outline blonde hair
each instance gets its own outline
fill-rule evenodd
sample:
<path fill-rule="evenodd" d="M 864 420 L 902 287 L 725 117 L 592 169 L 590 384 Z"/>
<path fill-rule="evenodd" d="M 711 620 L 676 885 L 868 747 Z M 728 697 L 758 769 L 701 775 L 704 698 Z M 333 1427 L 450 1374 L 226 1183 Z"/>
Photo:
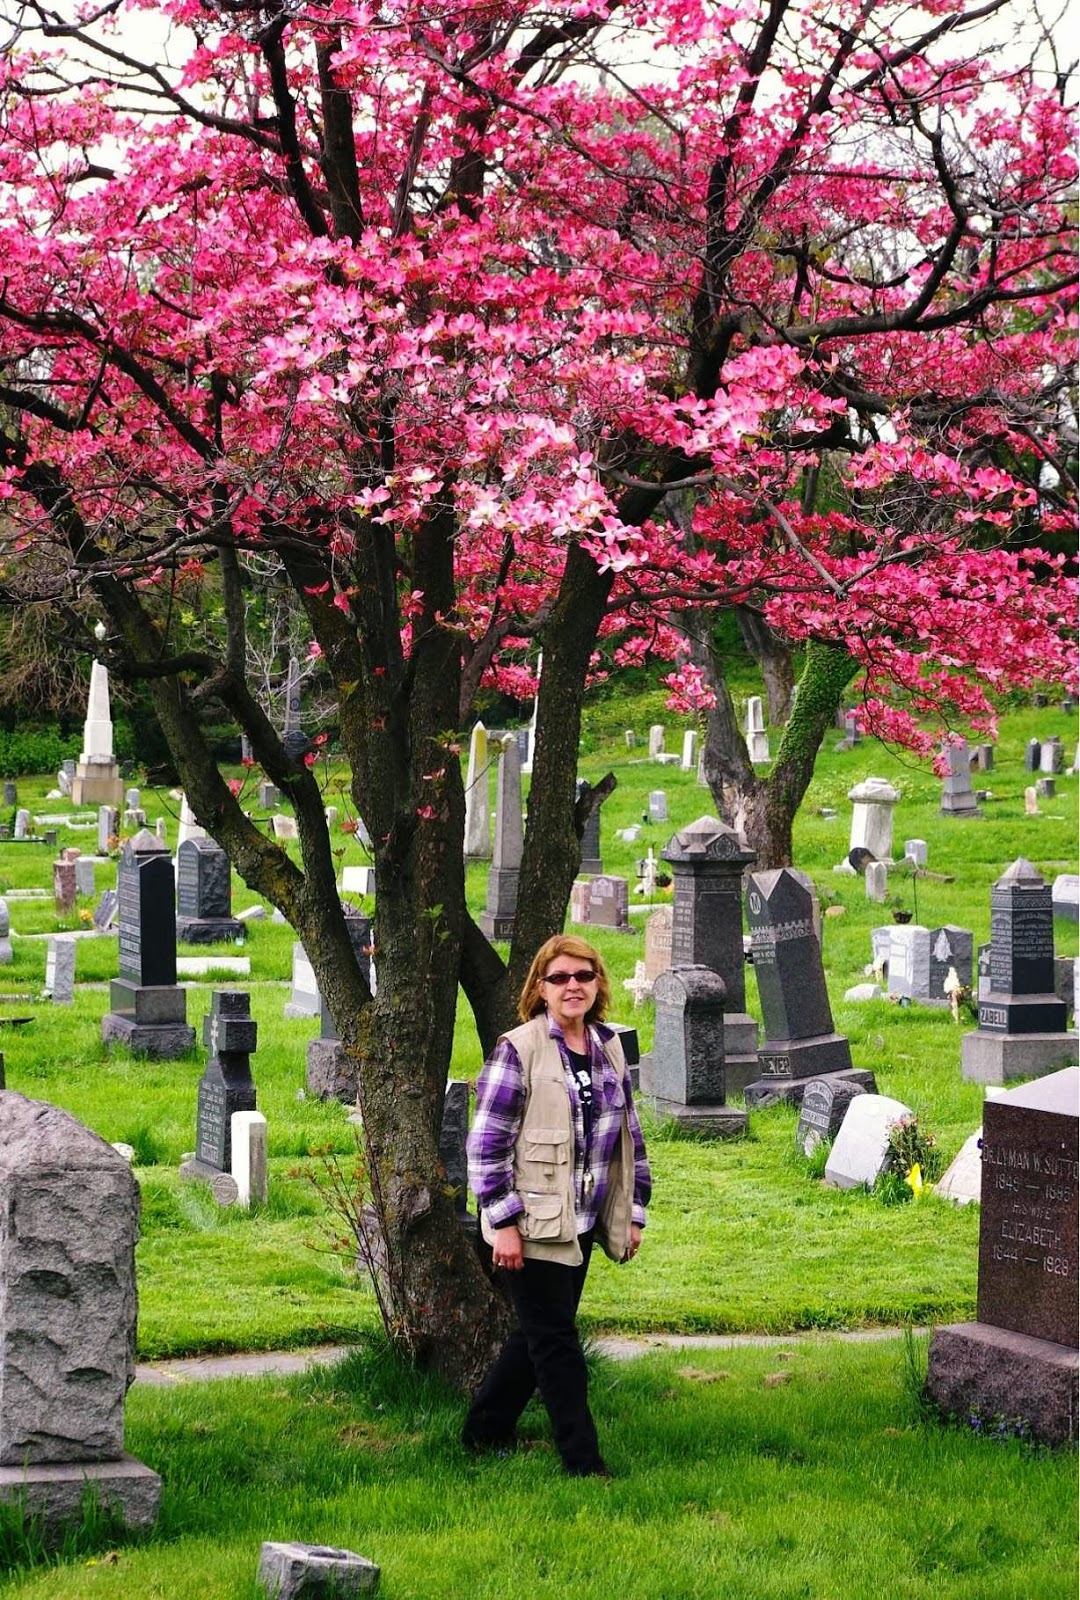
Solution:
<path fill-rule="evenodd" d="M 611 999 L 610 982 L 600 953 L 583 939 L 574 935 L 558 934 L 548 939 L 539 949 L 533 959 L 519 998 L 518 1014 L 523 1023 L 542 1013 L 546 1009 L 542 982 L 548 965 L 557 957 L 568 956 L 589 962 L 593 968 L 597 982 L 596 997 L 584 1020 L 589 1023 L 603 1021 Z"/>

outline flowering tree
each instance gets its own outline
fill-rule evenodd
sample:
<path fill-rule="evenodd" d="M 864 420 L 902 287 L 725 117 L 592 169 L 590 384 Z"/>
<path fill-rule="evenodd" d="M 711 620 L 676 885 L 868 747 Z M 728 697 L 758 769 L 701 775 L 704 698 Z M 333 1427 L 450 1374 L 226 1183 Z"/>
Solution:
<path fill-rule="evenodd" d="M 1067 216 L 1074 173 L 1066 112 L 1024 69 L 1005 75 L 964 48 L 965 27 L 1004 8 L 778 0 L 529 5 L 185 0 L 141 9 L 177 32 L 140 53 L 110 7 L 74 22 L 31 0 L 12 15 L 19 36 L 1 64 L 4 274 L 0 288 L 0 477 L 3 598 L 49 599 L 74 631 L 103 611 L 113 670 L 146 683 L 196 817 L 300 933 L 358 1071 L 393 1289 L 392 1328 L 415 1353 L 467 1383 L 498 1336 L 502 1316 L 440 1188 L 436 1141 L 460 982 L 489 1041 L 537 943 L 562 923 L 585 819 L 573 801 L 582 699 L 591 671 L 695 640 L 672 676 L 676 694 L 724 719 L 724 688 L 706 647 L 712 607 L 739 604 L 807 647 L 787 808 L 851 673 L 867 671 L 881 728 L 913 733 L 886 704 L 892 687 L 976 706 L 964 666 L 1016 675 L 1065 669 L 1065 599 L 1051 560 L 1007 544 L 1018 528 L 1068 514 L 1070 452 L 1059 453 L 1075 272 Z M 313 748 L 278 738 L 251 683 L 245 605 L 270 566 L 294 592 L 337 698 L 338 733 L 376 859 L 378 998 L 367 993 L 341 915 Z M 538 638 L 544 650 L 534 775 L 514 942 L 506 964 L 465 910 L 458 730 L 481 682 L 528 687 L 521 649 Z M 203 725 L 226 713 L 298 816 L 299 866 L 248 818 L 211 758 Z"/>

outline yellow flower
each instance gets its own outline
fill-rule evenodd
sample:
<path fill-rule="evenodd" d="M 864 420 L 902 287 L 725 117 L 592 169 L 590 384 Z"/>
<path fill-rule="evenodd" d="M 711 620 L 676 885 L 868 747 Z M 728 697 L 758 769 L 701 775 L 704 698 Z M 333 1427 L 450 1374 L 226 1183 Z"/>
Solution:
<path fill-rule="evenodd" d="M 905 1181 L 912 1190 L 913 1198 L 919 1199 L 924 1187 L 920 1165 L 916 1163 L 911 1167 L 906 1176 Z"/>

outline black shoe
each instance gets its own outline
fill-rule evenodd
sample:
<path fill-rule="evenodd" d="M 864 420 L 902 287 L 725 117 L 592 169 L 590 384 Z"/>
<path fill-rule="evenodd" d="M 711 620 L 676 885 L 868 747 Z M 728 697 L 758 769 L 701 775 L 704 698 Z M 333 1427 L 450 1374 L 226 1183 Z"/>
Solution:
<path fill-rule="evenodd" d="M 573 1477 L 592 1477 L 611 1481 L 613 1474 L 606 1464 L 602 1461 L 590 1467 L 565 1468 L 566 1474 Z"/>
<path fill-rule="evenodd" d="M 464 1450 L 472 1456 L 491 1455 L 501 1460 L 513 1455 L 517 1442 L 515 1438 L 486 1438 L 469 1434 L 463 1434 L 461 1440 Z"/>

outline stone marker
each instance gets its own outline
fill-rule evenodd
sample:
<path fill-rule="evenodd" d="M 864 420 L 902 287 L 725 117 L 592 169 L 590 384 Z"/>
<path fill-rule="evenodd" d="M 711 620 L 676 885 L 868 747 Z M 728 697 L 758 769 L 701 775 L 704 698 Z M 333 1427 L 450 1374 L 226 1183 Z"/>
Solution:
<path fill-rule="evenodd" d="M 81 856 L 74 862 L 76 889 L 77 896 L 93 897 L 96 892 L 95 869 L 95 862 L 92 857 Z"/>
<path fill-rule="evenodd" d="M 124 845 L 117 874 L 119 937 L 119 976 L 110 984 L 110 1010 L 102 1019 L 102 1037 L 105 1042 L 120 1041 L 136 1052 L 159 1058 L 177 1058 L 195 1045 L 194 1029 L 186 1023 L 186 992 L 177 986 L 175 905 L 173 865 L 167 849 L 145 830 Z"/>
<path fill-rule="evenodd" d="M 70 1004 L 73 1000 L 76 951 L 76 941 L 71 935 L 50 937 L 47 942 L 44 994 L 55 1004 Z"/>
<path fill-rule="evenodd" d="M 948 744 L 941 754 L 948 769 L 944 778 L 940 809 L 940 815 L 963 817 L 978 817 L 982 815 L 971 787 L 971 763 L 966 742 Z"/>
<path fill-rule="evenodd" d="M 53 880 L 55 908 L 58 916 L 68 916 L 75 910 L 77 897 L 77 883 L 74 861 L 63 859 L 53 862 Z"/>
<path fill-rule="evenodd" d="M 102 662 L 96 661 L 92 664 L 87 713 L 84 728 L 83 747 L 78 764 L 71 763 L 70 794 L 75 805 L 119 804 L 124 785 L 113 752 L 113 729 L 110 710 L 108 671 Z"/>
<path fill-rule="evenodd" d="M 864 874 L 865 893 L 867 900 L 877 903 L 884 903 L 888 895 L 888 866 L 883 862 L 874 861 L 867 864 Z"/>
<path fill-rule="evenodd" d="M 1059 874 L 1054 880 L 1051 889 L 1052 912 L 1054 917 L 1073 923 L 1080 921 L 1080 876 L 1073 874 Z"/>
<path fill-rule="evenodd" d="M 671 965 L 701 964 L 720 975 L 726 990 L 723 1025 L 727 1094 L 741 1093 L 759 1074 L 757 1022 L 746 1012 L 742 906 L 742 874 L 755 859 L 755 854 L 744 846 L 738 833 L 714 817 L 704 816 L 674 834 L 660 855 L 672 868 L 674 882 L 671 955 Z"/>
<path fill-rule="evenodd" d="M 759 1047 L 761 1077 L 744 1091 L 747 1105 L 764 1105 L 781 1098 L 800 1103 L 808 1079 L 838 1072 L 872 1091 L 876 1086 L 872 1072 L 853 1069 L 848 1038 L 835 1032 L 825 979 L 819 938 L 814 929 L 814 893 L 802 876 L 787 868 L 750 876 L 746 900 L 753 958 L 767 1042 Z"/>
<path fill-rule="evenodd" d="M 589 904 L 591 896 L 591 881 L 586 879 L 575 879 L 571 887 L 568 919 L 572 924 L 585 925 L 588 921 Z"/>
<path fill-rule="evenodd" d="M 0 896 L 0 965 L 6 965 L 12 962 L 13 956 L 10 932 L 10 916 L 7 900 Z"/>
<path fill-rule="evenodd" d="M 648 749 L 650 758 L 655 759 L 665 753 L 665 729 L 663 725 L 651 725 L 649 733 L 649 742 Z"/>
<path fill-rule="evenodd" d="M 107 932 L 112 926 L 117 913 L 118 905 L 118 896 L 115 890 L 110 889 L 103 891 L 93 915 L 94 925 L 99 932 Z"/>
<path fill-rule="evenodd" d="M 353 865 L 342 868 L 341 893 L 353 893 L 366 896 L 375 894 L 375 868 L 364 865 Z"/>
<path fill-rule="evenodd" d="M 1024 792 L 1025 815 L 1032 816 L 1040 815 L 1040 808 L 1038 804 L 1038 792 L 1036 787 L 1032 786 L 1028 786 Z"/>
<path fill-rule="evenodd" d="M 333 1018 L 329 1004 L 315 987 L 321 1024 L 319 1037 L 309 1042 L 306 1055 L 306 1087 L 308 1093 L 324 1100 L 335 1099 L 351 1105 L 356 1104 L 358 1089 L 358 1064 L 355 1057 L 342 1042 L 339 1029 Z M 352 914 L 346 907 L 346 926 L 358 965 L 372 993 L 376 993 L 376 979 L 373 952 L 373 923 L 368 917 Z M 302 946 L 294 946 L 294 950 L 304 951 Z M 294 985 L 297 979 L 294 964 Z M 312 971 L 311 982 L 316 983 Z"/>
<path fill-rule="evenodd" d="M 203 835 L 185 838 L 177 850 L 177 899 L 176 936 L 178 941 L 197 944 L 239 940 L 245 936 L 244 925 L 231 914 L 231 867 L 227 855 L 215 841 Z"/>
<path fill-rule="evenodd" d="M 1076 1194 L 1080 1173 L 1077 1152 L 1080 1071 L 1074 1066 L 987 1100 L 984 1107 L 977 1322 L 936 1327 L 930 1343 L 926 1393 L 942 1410 L 968 1418 L 975 1412 L 991 1426 L 997 1418 L 1024 1425 L 1035 1440 L 1052 1446 L 1076 1442 L 1078 1406 L 1078 1243 Z"/>
<path fill-rule="evenodd" d="M 770 754 L 768 738 L 764 723 L 762 701 L 759 696 L 753 696 L 748 699 L 746 711 L 746 741 L 749 757 L 752 764 L 767 764 L 770 759 Z"/>
<path fill-rule="evenodd" d="M 31 812 L 25 808 L 20 808 L 16 814 L 14 828 L 14 839 L 19 840 L 26 840 L 30 835 L 32 830 L 31 825 Z"/>
<path fill-rule="evenodd" d="M 321 1008 L 321 998 L 314 972 L 302 943 L 298 941 L 292 945 L 292 989 L 289 1001 L 285 1003 L 283 1015 L 288 1019 L 319 1016 Z"/>
<path fill-rule="evenodd" d="M 179 848 L 187 839 L 205 839 L 207 835 L 206 830 L 199 825 L 192 811 L 185 795 L 183 795 L 180 804 L 180 812 L 177 837 L 177 867 L 179 860 Z"/>
<path fill-rule="evenodd" d="M 519 748 L 515 738 L 503 739 L 498 763 L 494 846 L 487 887 L 487 905 L 478 920 L 482 932 L 490 940 L 507 940 L 512 939 L 523 843 L 521 777 Z"/>
<path fill-rule="evenodd" d="M 950 969 L 954 969 L 961 984 L 966 988 L 972 987 L 973 967 L 973 935 L 971 931 L 950 924 L 932 930 L 917 924 L 893 925 L 889 930 L 888 992 L 893 998 L 944 1008 L 951 1004 L 944 987 Z"/>
<path fill-rule="evenodd" d="M 287 663 L 286 681 L 285 685 L 282 732 L 283 736 L 301 732 L 301 708 L 300 667 L 298 659 L 294 656 L 290 656 Z"/>
<path fill-rule="evenodd" d="M 663 972 L 669 970 L 672 964 L 673 932 L 673 907 L 661 906 L 649 916 L 645 924 L 645 936 L 644 979 L 650 990 L 657 977 Z"/>
<path fill-rule="evenodd" d="M 210 1011 L 203 1020 L 203 1041 L 210 1054 L 198 1088 L 196 1149 L 194 1159 L 181 1164 L 181 1177 L 209 1179 L 220 1173 L 230 1174 L 232 1165 L 232 1117 L 235 1112 L 256 1110 L 256 1088 L 251 1074 L 250 1057 L 256 1048 L 257 1024 L 250 1016 L 250 997 L 245 991 L 214 991 Z"/>
<path fill-rule="evenodd" d="M 272 810 L 280 804 L 281 797 L 280 792 L 274 784 L 266 779 L 259 783 L 257 790 L 257 796 L 259 808 L 264 811 Z"/>
<path fill-rule="evenodd" d="M 1025 751 L 1025 770 L 1030 773 L 1039 771 L 1041 755 L 1041 740 L 1034 738 L 1028 742 Z"/>
<path fill-rule="evenodd" d="M 1035 786 L 1036 798 L 1041 799 L 1051 799 L 1056 797 L 1056 783 L 1054 778 L 1050 777 L 1038 778 Z"/>
<path fill-rule="evenodd" d="M 641 1092 L 651 1098 L 659 1115 L 673 1117 L 681 1126 L 714 1137 L 730 1137 L 746 1132 L 748 1114 L 725 1105 L 725 1073 L 723 1020 L 725 985 L 718 975 L 703 965 L 680 965 L 660 974 L 653 985 L 656 1020 L 653 1052 L 640 1061 Z"/>
<path fill-rule="evenodd" d="M 124 1451 L 123 1415 L 126 1392 L 134 1376 L 137 1305 L 134 1252 L 139 1230 L 139 1191 L 129 1165 L 111 1146 L 58 1107 L 0 1091 L 0 1501 L 19 1501 L 26 1516 L 41 1518 L 51 1544 L 65 1524 L 81 1521 L 87 1489 L 132 1528 L 146 1528 L 154 1523 L 161 1489 L 159 1477 Z"/>
<path fill-rule="evenodd" d="M 1055 735 L 1042 743 L 1040 754 L 1039 770 L 1044 774 L 1052 776 L 1064 772 L 1064 750 L 1059 736 Z"/>
<path fill-rule="evenodd" d="M 492 852 L 490 829 L 488 736 L 484 724 L 478 720 L 471 732 L 465 794 L 465 838 L 464 851 L 466 860 L 490 860 Z"/>
<path fill-rule="evenodd" d="M 928 862 L 928 848 L 926 840 L 916 839 L 904 841 L 904 858 L 912 861 L 917 869 L 925 870 Z"/>
<path fill-rule="evenodd" d="M 634 730 L 628 729 L 624 731 L 624 741 L 626 748 L 631 749 L 635 748 L 636 744 L 636 735 Z"/>
<path fill-rule="evenodd" d="M 295 818 L 284 814 L 275 814 L 271 820 L 272 830 L 275 837 L 278 841 L 292 841 L 299 838 L 298 826 Z"/>
<path fill-rule="evenodd" d="M 623 932 L 632 932 L 629 921 L 629 893 L 627 879 L 606 875 L 599 875 L 590 880 L 587 910 L 587 921 L 589 925 L 611 928 Z"/>
<path fill-rule="evenodd" d="M 115 844 L 119 827 L 119 812 L 115 806 L 101 806 L 98 811 L 97 832 L 97 852 L 99 856 L 107 856 Z"/>
<path fill-rule="evenodd" d="M 980 1127 L 966 1139 L 960 1150 L 941 1178 L 934 1184 L 934 1191 L 938 1196 L 960 1204 L 979 1202 L 981 1197 L 982 1130 Z"/>
<path fill-rule="evenodd" d="M 18 801 L 17 786 L 12 780 L 6 780 L 3 785 L 3 798 L 5 807 L 10 808 L 16 807 Z"/>
<path fill-rule="evenodd" d="M 582 832 L 579 872 L 598 875 L 603 873 L 600 840 L 600 821 L 601 805 L 595 805 L 589 814 Z M 583 779 L 578 779 L 576 786 L 576 802 L 579 803 L 590 791 L 591 786 Z"/>
<path fill-rule="evenodd" d="M 266 1541 L 261 1547 L 258 1578 L 269 1600 L 343 1600 L 349 1600 L 354 1595 L 376 1593 L 381 1569 L 376 1564 L 351 1551 L 330 1546 Z"/>
<path fill-rule="evenodd" d="M 829 1077 L 823 1077 L 809 1081 L 803 1095 L 795 1138 L 796 1147 L 809 1157 L 820 1142 L 833 1140 L 839 1130 L 851 1099 L 867 1092 L 861 1084 Z"/>
<path fill-rule="evenodd" d="M 1066 1032 L 1067 1008 L 1054 992 L 1053 916 L 1050 889 L 1029 861 L 1019 857 L 993 886 L 991 903 L 990 992 L 979 996 L 978 1027 L 962 1039 L 962 1076 L 969 1081 L 1000 1084 L 1020 1078 L 1036 1077 L 1078 1059 L 1077 1036 Z"/>
<path fill-rule="evenodd" d="M 902 794 L 885 779 L 869 777 L 849 790 L 848 798 L 853 804 L 849 845 L 849 852 L 858 849 L 866 849 L 877 861 L 892 862 L 892 853 L 894 809 Z"/>
<path fill-rule="evenodd" d="M 648 800 L 648 816 L 650 823 L 661 823 L 667 820 L 667 799 L 665 791 L 651 791 Z"/>
<path fill-rule="evenodd" d="M 468 1211 L 468 1182 L 466 1144 L 469 1127 L 470 1086 L 466 1080 L 449 1080 L 446 1085 L 439 1146 L 439 1159 L 445 1173 L 446 1187 L 451 1191 L 455 1209 L 463 1225 L 475 1228 L 476 1218 Z"/>
<path fill-rule="evenodd" d="M 825 1181 L 841 1189 L 872 1185 L 889 1164 L 889 1133 L 892 1126 L 912 1113 L 905 1104 L 888 1096 L 866 1094 L 852 1100 L 845 1114 L 826 1163 Z"/>
<path fill-rule="evenodd" d="M 59 797 L 70 798 L 71 794 L 71 777 L 64 767 L 57 774 L 57 792 Z"/>
<path fill-rule="evenodd" d="M 236 1203 L 246 1210 L 253 1204 L 265 1204 L 268 1197 L 268 1147 L 267 1124 L 265 1116 L 256 1110 L 233 1111 L 231 1118 L 231 1175 L 237 1187 Z"/>
<path fill-rule="evenodd" d="M 698 733 L 694 730 L 688 730 L 684 733 L 681 763 L 681 770 L 692 771 L 696 769 L 698 758 Z"/>

